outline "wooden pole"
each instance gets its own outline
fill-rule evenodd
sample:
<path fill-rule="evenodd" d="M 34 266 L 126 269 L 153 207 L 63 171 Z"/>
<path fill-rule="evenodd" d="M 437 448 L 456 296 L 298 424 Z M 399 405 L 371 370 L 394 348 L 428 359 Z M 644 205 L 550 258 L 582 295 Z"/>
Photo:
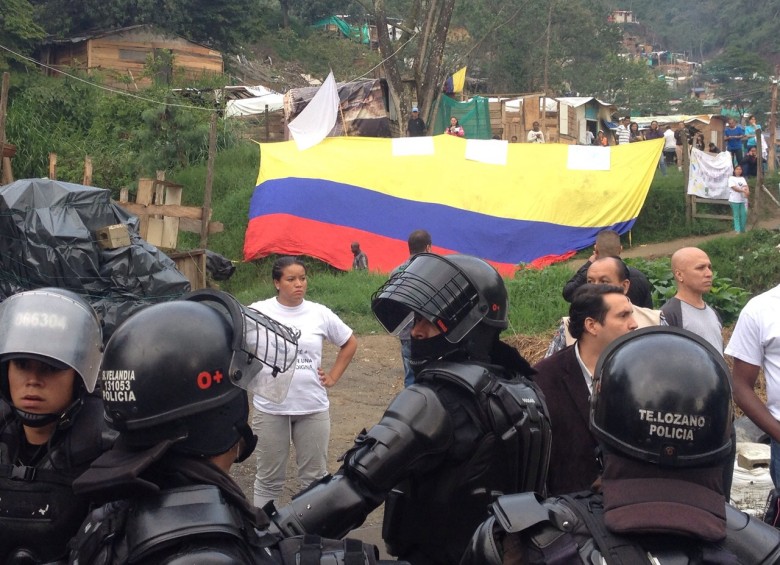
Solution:
<path fill-rule="evenodd" d="M 689 181 L 689 148 L 687 130 L 684 124 L 680 134 L 680 138 L 682 142 L 682 161 L 681 166 L 683 167 L 684 179 L 684 184 L 683 188 L 685 200 L 686 226 L 690 226 L 692 224 L 693 214 L 693 201 L 694 195 L 687 195 L 687 189 Z"/>
<path fill-rule="evenodd" d="M 748 223 L 754 225 L 758 221 L 761 198 L 761 188 L 763 184 L 763 167 L 762 150 L 763 142 L 762 131 L 759 126 L 755 131 L 756 139 L 757 160 L 756 171 L 756 181 L 754 189 L 751 192 L 750 204 L 748 212 Z"/>
<path fill-rule="evenodd" d="M 548 91 L 548 76 L 549 60 L 551 25 L 553 6 L 554 2 L 551 0 L 549 4 L 548 15 L 548 19 L 546 31 L 546 44 L 544 60 L 543 76 L 544 86 L 543 84 L 544 92 L 542 99 L 542 130 L 545 142 L 549 143 L 550 141 L 547 126 L 547 118 L 546 103 Z"/>
<path fill-rule="evenodd" d="M 204 190 L 204 196 L 203 211 L 201 220 L 200 245 L 201 249 L 206 249 L 207 245 L 209 228 L 209 221 L 211 213 L 211 206 L 215 158 L 216 150 L 217 116 L 216 112 L 211 115 L 209 138 L 209 145 L 207 167 L 207 173 Z"/>
<path fill-rule="evenodd" d="M 265 106 L 265 141 L 268 142 L 270 141 L 270 123 L 269 106 L 267 103 Z"/>
<path fill-rule="evenodd" d="M 57 176 L 57 154 L 52 152 L 53 153 L 49 153 L 49 179 L 56 180 Z"/>
<path fill-rule="evenodd" d="M 778 80 L 777 75 L 780 74 L 780 67 L 776 67 L 775 73 L 775 77 L 772 83 L 771 96 L 771 104 L 769 128 L 770 129 L 768 153 L 768 171 L 774 174 L 776 167 L 776 131 L 777 121 L 776 116 L 778 92 Z"/>
<path fill-rule="evenodd" d="M 84 172 L 82 184 L 85 186 L 92 186 L 92 180 L 93 170 L 91 157 L 88 154 L 86 157 L 85 155 Z"/>
<path fill-rule="evenodd" d="M 2 167 L 5 160 L 3 156 L 4 152 L 6 138 L 5 127 L 6 122 L 7 102 L 10 78 L 9 72 L 4 72 L 2 78 L 2 85 L 0 88 L 0 179 L 2 179 Z"/>

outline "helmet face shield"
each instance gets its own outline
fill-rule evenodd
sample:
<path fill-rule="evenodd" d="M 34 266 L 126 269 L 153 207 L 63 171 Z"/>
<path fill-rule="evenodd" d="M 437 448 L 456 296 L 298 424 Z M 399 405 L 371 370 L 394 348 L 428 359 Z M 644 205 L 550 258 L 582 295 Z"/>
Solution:
<path fill-rule="evenodd" d="M 13 358 L 31 358 L 40 360 L 58 368 L 72 367 L 81 378 L 87 391 L 92 392 L 96 384 L 102 352 L 102 331 L 98 317 L 90 305 L 75 293 L 53 288 L 44 288 L 14 294 L 0 304 L 0 360 L 4 361 Z"/>
<path fill-rule="evenodd" d="M 185 299 L 203 303 L 220 312 L 230 320 L 233 328 L 232 354 L 229 370 L 229 376 L 232 384 L 275 403 L 280 403 L 286 398 L 295 369 L 297 353 L 297 343 L 300 333 L 255 310 L 241 305 L 228 294 L 204 290 L 189 294 Z"/>
<path fill-rule="evenodd" d="M 455 264 L 443 257 L 431 254 L 418 254 L 409 264 L 405 270 L 395 274 L 372 296 L 372 309 L 379 322 L 389 333 L 396 335 L 408 324 L 416 313 L 425 318 L 438 328 L 448 341 L 452 343 L 460 342 L 484 317 L 487 309 L 477 289 L 463 272 Z"/>
<path fill-rule="evenodd" d="M 297 343 L 300 333 L 253 309 L 242 307 L 242 313 L 244 325 L 243 338 L 240 349 L 235 349 L 230 363 L 230 376 L 233 383 L 249 392 L 259 395 L 272 402 L 281 403 L 286 397 L 294 374 L 297 355 Z M 259 360 L 262 364 L 256 363 L 252 360 Z"/>

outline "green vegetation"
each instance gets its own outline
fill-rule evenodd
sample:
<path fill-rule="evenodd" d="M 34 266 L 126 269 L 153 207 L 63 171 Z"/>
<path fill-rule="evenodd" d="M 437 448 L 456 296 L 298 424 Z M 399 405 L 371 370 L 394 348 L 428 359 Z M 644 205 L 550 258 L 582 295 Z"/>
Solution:
<path fill-rule="evenodd" d="M 746 290 L 735 285 L 731 279 L 720 275 L 715 265 L 725 263 L 729 258 L 717 255 L 713 261 L 714 267 L 713 285 L 711 290 L 705 297 L 705 301 L 719 312 L 724 324 L 730 324 L 735 322 L 740 312 L 750 297 L 750 293 Z M 655 307 L 659 308 L 677 292 L 671 269 L 669 257 L 650 261 L 638 259 L 629 260 L 626 262 L 646 274 L 651 283 L 653 300 Z"/>
<path fill-rule="evenodd" d="M 6 131 L 8 140 L 18 146 L 13 168 L 17 178 L 45 176 L 48 172 L 47 154 L 58 153 L 58 179 L 80 183 L 85 155 L 93 158 L 93 185 L 110 188 L 117 197 L 121 186 L 133 188 L 137 179 L 165 169 L 168 179 L 185 185 L 184 204 L 202 204 L 209 119 L 217 105 L 210 95 L 173 97 L 169 87 L 217 88 L 231 81 L 229 76 L 187 82 L 175 72 L 167 86 L 159 84 L 130 98 L 99 89 L 100 77 L 50 78 L 35 73 L 27 60 L 4 51 L 0 56 L 0 70 L 13 69 Z M 444 66 L 452 72 L 467 58 L 476 77 L 478 68 L 495 91 L 578 91 L 641 109 L 666 108 L 667 91 L 648 69 L 619 58 L 620 29 L 605 20 L 611 1 L 555 3 L 459 1 L 453 20 L 453 36 L 447 45 Z M 379 53 L 347 40 L 312 30 L 305 25 L 323 14 L 360 12 L 359 2 L 332 0 L 262 0 L 248 8 L 235 1 L 173 0 L 160 5 L 119 0 L 9 0 L 0 20 L 0 44 L 29 57 L 47 33 L 63 38 L 94 29 L 107 29 L 147 22 L 165 22 L 168 30 L 231 53 L 273 55 L 274 65 L 293 60 L 298 71 L 324 75 L 330 67 L 339 77 L 357 77 L 379 64 Z M 241 263 L 249 203 L 255 184 L 261 154 L 257 145 L 241 140 L 235 121 L 220 121 L 213 191 L 213 220 L 224 223 L 224 232 L 210 237 L 209 248 L 239 263 L 237 273 L 222 285 L 245 303 L 272 295 L 269 258 L 250 264 Z M 750 27 L 738 8 L 706 9 L 699 0 L 690 7 L 664 0 L 633 7 L 642 20 L 660 19 L 656 29 L 671 39 L 685 37 L 700 49 L 721 50 L 731 33 L 740 40 L 711 64 L 709 72 L 724 82 L 732 76 L 763 72 L 763 66 L 749 58 L 753 33 L 771 34 L 771 26 Z M 705 246 L 719 275 L 710 298 L 727 319 L 732 319 L 747 297 L 778 282 L 777 234 L 753 232 L 741 237 L 713 241 Z M 686 227 L 681 173 L 671 168 L 667 177 L 656 175 L 643 209 L 631 233 L 633 246 L 729 230 L 728 222 L 701 219 Z M 532 333 L 549 331 L 567 308 L 559 292 L 571 271 L 563 265 L 539 271 L 523 270 L 509 283 L 511 332 Z M 310 266 L 310 298 L 328 305 L 361 333 L 381 330 L 369 312 L 370 295 L 385 279 L 380 275 L 338 272 L 313 259 Z M 658 303 L 674 292 L 667 260 L 643 264 L 654 283 Z M 147 62 L 146 75 L 158 79 L 170 54 L 160 53 Z M 695 35 L 672 33 L 691 13 L 712 25 L 684 26 Z M 388 0 L 388 16 L 405 13 L 414 2 Z M 198 235 L 181 233 L 180 249 L 198 248 Z M 551 42 L 540 41 L 549 20 Z M 776 33 L 762 46 L 774 50 Z M 768 187 L 779 182 L 776 176 L 766 181 Z M 760 10 L 774 10 L 773 1 Z"/>

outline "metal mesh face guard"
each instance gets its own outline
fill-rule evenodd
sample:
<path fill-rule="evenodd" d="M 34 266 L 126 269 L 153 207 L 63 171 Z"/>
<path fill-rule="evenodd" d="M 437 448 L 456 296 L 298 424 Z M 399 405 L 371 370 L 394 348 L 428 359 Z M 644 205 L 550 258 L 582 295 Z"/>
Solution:
<path fill-rule="evenodd" d="M 189 294 L 184 299 L 203 303 L 219 311 L 229 319 L 234 329 L 232 348 L 233 352 L 229 370 L 229 376 L 234 385 L 279 404 L 286 398 L 295 369 L 299 331 L 286 326 L 258 311 L 241 305 L 230 295 L 209 290 L 200 290 Z"/>
<path fill-rule="evenodd" d="M 413 259 L 405 270 L 394 275 L 379 289 L 372 295 L 372 309 L 379 322 L 391 335 L 397 335 L 412 319 L 415 313 L 419 314 L 436 326 L 450 343 L 458 343 L 482 320 L 487 309 L 487 305 L 474 285 L 458 267 L 443 257 L 431 254 L 420 254 Z"/>

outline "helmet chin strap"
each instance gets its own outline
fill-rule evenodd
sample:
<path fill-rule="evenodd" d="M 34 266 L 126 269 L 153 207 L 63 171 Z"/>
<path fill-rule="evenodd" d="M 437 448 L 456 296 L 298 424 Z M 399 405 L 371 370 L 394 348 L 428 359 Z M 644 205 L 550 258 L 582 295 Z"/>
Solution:
<path fill-rule="evenodd" d="M 35 428 L 43 427 L 57 420 L 61 416 L 58 414 L 37 414 L 28 412 L 14 406 L 14 412 L 24 426 Z"/>
<path fill-rule="evenodd" d="M 58 421 L 57 429 L 66 429 L 72 425 L 75 416 L 80 410 L 83 405 L 83 399 L 80 394 L 61 414 L 37 414 L 28 412 L 14 406 L 14 410 L 23 425 L 33 428 L 40 428 L 52 423 Z"/>
<path fill-rule="evenodd" d="M 243 442 L 239 441 L 240 449 L 235 459 L 235 463 L 240 463 L 246 460 L 253 452 L 256 446 L 258 439 L 247 422 L 242 422 L 237 425 L 236 428 L 240 435 Z"/>
<path fill-rule="evenodd" d="M 462 345 L 458 343 L 450 343 L 442 333 L 433 337 L 425 339 L 411 339 L 411 348 L 410 363 L 415 375 L 419 374 L 429 362 L 441 359 L 448 355 L 461 350 Z"/>

